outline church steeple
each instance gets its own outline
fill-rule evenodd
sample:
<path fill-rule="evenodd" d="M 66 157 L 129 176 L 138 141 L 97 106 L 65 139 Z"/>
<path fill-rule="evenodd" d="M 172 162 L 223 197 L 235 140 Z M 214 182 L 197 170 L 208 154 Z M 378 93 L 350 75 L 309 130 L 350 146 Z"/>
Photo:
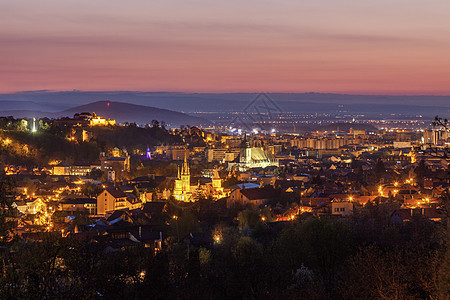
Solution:
<path fill-rule="evenodd" d="M 244 138 L 240 145 L 240 148 L 245 149 L 250 147 L 250 144 L 248 140 L 247 141 L 247 137 L 245 133 L 244 136 Z"/>
<path fill-rule="evenodd" d="M 183 163 L 181 167 L 179 166 L 178 165 L 177 172 L 178 170 L 177 178 L 175 181 L 174 195 L 175 199 L 183 201 L 189 201 L 190 198 L 192 194 L 190 190 L 191 190 L 190 181 L 190 172 L 188 164 L 186 155 Z"/>
<path fill-rule="evenodd" d="M 213 179 L 220 179 L 220 177 L 218 173 L 218 171 L 219 170 L 215 169 Z"/>
<path fill-rule="evenodd" d="M 190 173 L 189 166 L 188 166 L 186 154 L 185 153 L 184 161 L 182 169 L 182 174 L 185 175 L 190 175 Z"/>
<path fill-rule="evenodd" d="M 217 190 L 218 188 L 219 190 L 222 186 L 221 181 L 220 175 L 219 177 L 218 171 L 219 170 L 215 169 L 214 176 L 212 179 L 212 187 Z"/>

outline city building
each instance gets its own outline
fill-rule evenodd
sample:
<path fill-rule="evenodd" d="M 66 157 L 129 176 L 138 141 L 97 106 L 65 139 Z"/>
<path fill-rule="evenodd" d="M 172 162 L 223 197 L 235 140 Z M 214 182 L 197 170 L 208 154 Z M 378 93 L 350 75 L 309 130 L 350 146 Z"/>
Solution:
<path fill-rule="evenodd" d="M 181 201 L 190 201 L 192 195 L 190 181 L 191 176 L 190 175 L 190 170 L 187 161 L 186 156 L 185 156 L 183 165 L 182 166 L 181 173 L 179 167 L 178 170 L 178 175 L 176 181 L 175 179 L 175 184 L 173 192 L 173 197 L 178 200 Z"/>
<path fill-rule="evenodd" d="M 245 140 L 241 143 L 241 147 L 239 155 L 234 162 L 230 162 L 228 165 L 229 171 L 234 167 L 240 171 L 245 171 L 251 168 L 258 168 L 256 167 L 265 168 L 271 166 L 279 167 L 279 163 L 278 159 L 273 157 L 273 155 L 267 151 L 265 151 L 260 148 L 250 147 L 248 142 L 246 138 L 243 139 Z"/>
<path fill-rule="evenodd" d="M 133 194 L 124 192 L 118 188 L 114 187 L 109 187 L 111 188 L 107 188 L 97 196 L 97 213 L 101 215 L 112 212 L 116 210 L 133 209 L 142 207 L 142 201 Z"/>

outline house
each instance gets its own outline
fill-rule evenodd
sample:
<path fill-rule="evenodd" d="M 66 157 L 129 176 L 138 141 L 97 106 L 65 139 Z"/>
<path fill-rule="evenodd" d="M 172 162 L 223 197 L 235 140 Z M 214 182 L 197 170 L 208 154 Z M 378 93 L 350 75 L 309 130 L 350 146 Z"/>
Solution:
<path fill-rule="evenodd" d="M 35 199 L 32 199 L 28 201 L 24 200 L 20 201 L 15 201 L 15 205 L 18 211 L 24 214 L 31 214 L 33 215 L 43 210 L 46 206 L 40 197 Z"/>
<path fill-rule="evenodd" d="M 105 214 L 109 212 L 112 212 L 116 210 L 141 208 L 143 202 L 133 194 L 124 192 L 120 189 L 115 187 L 109 187 L 102 191 L 97 197 L 97 214 Z"/>
<path fill-rule="evenodd" d="M 252 188 L 246 189 L 244 185 L 244 188 L 232 191 L 227 201 L 227 208 L 231 207 L 236 204 L 243 205 L 250 204 L 254 206 L 259 206 L 264 204 L 275 197 L 275 190 L 271 186 L 259 188 Z"/>
<path fill-rule="evenodd" d="M 422 216 L 432 221 L 439 222 L 440 220 L 441 222 L 444 217 L 436 208 L 432 207 L 431 207 L 426 208 L 406 209 L 398 209 L 393 212 L 391 216 L 391 223 L 395 224 L 396 223 L 401 223 L 411 221 L 413 218 L 418 216 Z"/>
<path fill-rule="evenodd" d="M 73 198 L 71 199 L 65 199 L 61 200 L 60 205 L 60 210 L 69 213 L 69 215 L 74 215 L 76 211 L 80 212 L 85 211 L 89 213 L 91 215 L 96 215 L 97 213 L 97 199 L 93 198 Z"/>
<path fill-rule="evenodd" d="M 331 211 L 331 203 L 328 199 L 327 201 L 321 202 L 316 205 L 317 206 L 312 207 L 312 212 L 314 216 L 330 215 Z"/>
<path fill-rule="evenodd" d="M 354 210 L 354 203 L 349 201 L 336 202 L 332 201 L 334 202 L 331 202 L 331 214 L 334 215 L 346 217 L 352 215 Z"/>
<path fill-rule="evenodd" d="M 121 249 L 121 250 L 138 246 L 140 244 L 147 248 L 151 248 L 156 253 L 162 249 L 162 232 L 154 230 L 151 226 L 134 226 L 128 227 L 120 227 L 110 228 L 105 231 L 102 236 L 96 236 L 97 241 L 102 242 L 106 245 L 109 245 L 105 251 L 112 251 Z"/>

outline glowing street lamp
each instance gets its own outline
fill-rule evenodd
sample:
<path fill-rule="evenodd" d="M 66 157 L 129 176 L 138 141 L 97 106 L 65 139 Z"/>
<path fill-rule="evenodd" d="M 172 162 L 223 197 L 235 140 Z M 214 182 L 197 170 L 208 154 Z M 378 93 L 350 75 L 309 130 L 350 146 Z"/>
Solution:
<path fill-rule="evenodd" d="M 36 126 L 36 118 L 33 118 L 32 132 L 35 133 L 37 131 Z"/>

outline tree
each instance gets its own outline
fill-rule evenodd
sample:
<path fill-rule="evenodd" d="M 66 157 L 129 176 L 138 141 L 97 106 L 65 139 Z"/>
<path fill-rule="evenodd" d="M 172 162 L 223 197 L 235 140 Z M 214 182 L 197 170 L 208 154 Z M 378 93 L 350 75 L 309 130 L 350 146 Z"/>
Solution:
<path fill-rule="evenodd" d="M 14 193 L 13 189 L 15 185 L 11 177 L 7 176 L 6 175 L 2 167 L 0 170 L 0 243 L 4 243 L 10 239 L 12 231 L 16 223 L 11 219 L 16 216 L 16 210 L 12 206 L 14 199 Z"/>
<path fill-rule="evenodd" d="M 388 249 L 383 249 L 372 245 L 363 248 L 346 262 L 345 267 L 340 274 L 341 281 L 336 293 L 342 295 L 343 299 L 437 299 L 436 294 L 436 276 L 439 260 L 437 260 L 434 252 L 427 249 L 417 250 L 401 247 L 396 247 Z"/>
<path fill-rule="evenodd" d="M 237 283 L 239 288 L 235 291 L 242 296 L 246 294 L 247 297 L 254 298 L 258 298 L 258 295 L 264 290 L 262 290 L 264 282 L 262 279 L 263 275 L 261 271 L 263 268 L 264 263 L 263 258 L 264 249 L 258 242 L 249 237 L 241 237 L 232 251 L 236 264 L 235 274 Z"/>
<path fill-rule="evenodd" d="M 88 182 L 83 185 L 81 189 L 81 193 L 87 196 L 92 198 L 96 198 L 102 191 L 103 189 L 101 185 L 93 184 L 95 183 L 90 183 Z"/>
<path fill-rule="evenodd" d="M 375 166 L 375 173 L 377 177 L 378 178 L 382 177 L 386 172 L 386 169 L 384 164 L 380 157 L 379 157 Z"/>
<path fill-rule="evenodd" d="M 424 160 L 423 159 L 419 162 L 418 166 L 414 169 L 414 173 L 416 174 L 416 180 L 422 182 L 424 178 L 428 172 L 429 172 Z"/>
<path fill-rule="evenodd" d="M 245 227 L 254 228 L 260 221 L 261 223 L 261 217 L 258 211 L 249 209 L 247 209 L 242 211 L 238 213 L 239 227 L 242 228 L 247 228 Z"/>
<path fill-rule="evenodd" d="M 88 173 L 87 177 L 91 178 L 95 180 L 101 179 L 100 178 L 103 176 L 104 172 L 100 170 L 102 169 L 96 168 L 95 168 L 91 170 L 92 171 Z"/>
<path fill-rule="evenodd" d="M 158 128 L 160 124 L 158 120 L 152 120 L 151 123 L 151 127 L 154 128 Z"/>

